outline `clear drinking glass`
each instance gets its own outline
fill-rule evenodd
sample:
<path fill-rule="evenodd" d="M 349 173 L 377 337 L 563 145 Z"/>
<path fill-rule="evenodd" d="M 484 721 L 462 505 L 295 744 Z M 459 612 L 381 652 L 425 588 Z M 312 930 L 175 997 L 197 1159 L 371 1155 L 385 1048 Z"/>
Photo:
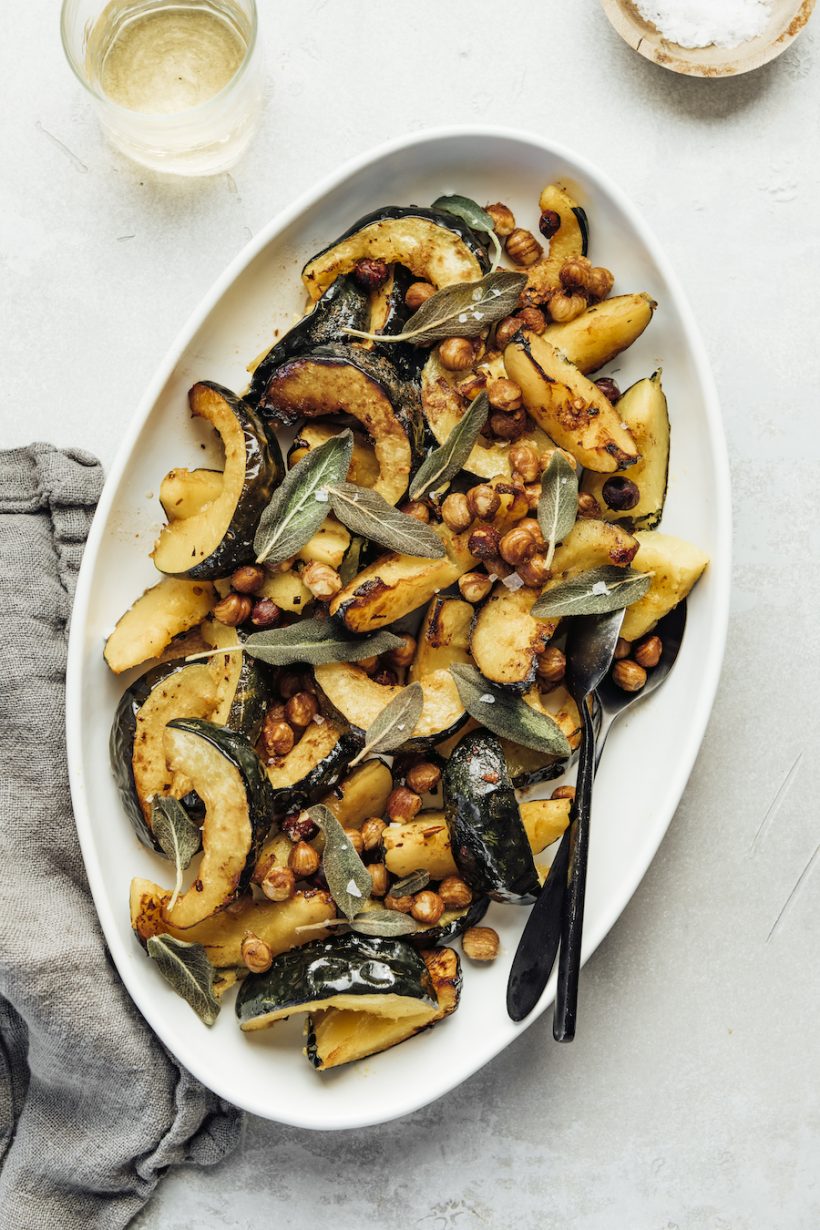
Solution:
<path fill-rule="evenodd" d="M 93 98 L 102 127 L 113 144 L 134 160 L 156 170 L 189 176 L 214 174 L 226 170 L 242 156 L 258 125 L 263 91 L 255 0 L 63 0 L 61 27 L 63 45 L 71 67 Z"/>

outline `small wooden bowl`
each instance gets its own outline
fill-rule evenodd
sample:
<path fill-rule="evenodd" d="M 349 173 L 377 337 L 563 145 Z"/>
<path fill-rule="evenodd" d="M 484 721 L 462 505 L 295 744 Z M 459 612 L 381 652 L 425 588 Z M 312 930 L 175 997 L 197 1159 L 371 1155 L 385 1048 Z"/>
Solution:
<path fill-rule="evenodd" d="M 699 77 L 722 77 L 742 74 L 769 62 L 781 54 L 799 34 L 806 24 L 815 6 L 815 0 L 773 0 L 771 21 L 761 35 L 734 48 L 728 49 L 712 45 L 704 48 L 685 48 L 663 38 L 657 29 L 642 17 L 631 0 L 602 0 L 603 9 L 613 27 L 632 48 L 646 58 L 674 72 Z"/>

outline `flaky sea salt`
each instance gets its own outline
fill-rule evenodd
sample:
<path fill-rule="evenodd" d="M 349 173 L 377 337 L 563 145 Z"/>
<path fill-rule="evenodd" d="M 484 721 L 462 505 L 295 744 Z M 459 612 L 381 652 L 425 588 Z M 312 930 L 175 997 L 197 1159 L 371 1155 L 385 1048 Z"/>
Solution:
<path fill-rule="evenodd" d="M 510 591 L 515 592 L 524 586 L 524 580 L 515 572 L 502 579 L 502 584 Z"/>
<path fill-rule="evenodd" d="M 327 490 L 324 486 L 315 490 L 314 497 L 317 503 L 328 503 L 329 498 Z"/>
<path fill-rule="evenodd" d="M 771 0 L 636 0 L 636 7 L 645 20 L 653 24 L 662 36 L 682 47 L 693 48 L 715 45 L 724 48 L 734 48 L 762 34 L 772 17 Z"/>
<path fill-rule="evenodd" d="M 347 892 L 354 897 L 361 898 L 362 894 L 352 877 L 347 886 Z"/>
<path fill-rule="evenodd" d="M 594 595 L 604 595 L 609 592 L 607 583 L 603 581 L 599 581 L 593 584 L 591 592 Z"/>
<path fill-rule="evenodd" d="M 486 693 L 480 696 L 479 699 L 481 703 L 491 704 L 495 704 L 495 698 L 492 694 Z"/>

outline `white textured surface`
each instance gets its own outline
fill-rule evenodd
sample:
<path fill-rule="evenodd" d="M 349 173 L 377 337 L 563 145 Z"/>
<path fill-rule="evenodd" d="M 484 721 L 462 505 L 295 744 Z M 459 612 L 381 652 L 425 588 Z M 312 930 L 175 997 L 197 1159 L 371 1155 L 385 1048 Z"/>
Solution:
<path fill-rule="evenodd" d="M 4 387 L 0 442 L 6 446 L 38 438 L 84 445 L 110 461 L 124 421 L 178 326 L 231 256 L 272 213 L 343 158 L 401 130 L 446 121 L 490 120 L 551 132 L 596 160 L 634 195 L 665 244 L 701 316 L 723 400 L 734 470 L 737 527 L 734 613 L 724 680 L 706 744 L 671 832 L 630 907 L 584 972 L 580 1037 L 570 1049 L 553 1046 L 547 1017 L 456 1094 L 405 1121 L 349 1136 L 307 1134 L 252 1120 L 241 1152 L 216 1172 L 171 1175 L 138 1224 L 139 1230 L 259 1230 L 277 1222 L 300 1228 L 321 1219 L 339 1230 L 388 1225 L 435 1230 L 519 1227 L 548 1230 L 814 1230 L 820 1222 L 820 1066 L 818 1062 L 820 895 L 820 771 L 815 750 L 819 645 L 816 531 L 820 506 L 817 314 L 820 93 L 812 26 L 781 60 L 743 79 L 712 82 L 675 78 L 627 51 L 592 2 L 417 0 L 412 8 L 354 0 L 262 0 L 272 92 L 264 133 L 234 175 L 206 182 L 162 182 L 109 154 L 98 137 L 86 102 L 61 59 L 54 0 L 31 0 L 0 10 L 4 98 L 0 192 L 1 329 Z"/>

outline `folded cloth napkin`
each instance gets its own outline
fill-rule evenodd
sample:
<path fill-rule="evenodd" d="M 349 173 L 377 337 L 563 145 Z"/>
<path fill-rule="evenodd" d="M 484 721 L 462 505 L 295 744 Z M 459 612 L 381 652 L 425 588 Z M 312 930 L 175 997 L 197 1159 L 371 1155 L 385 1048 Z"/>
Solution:
<path fill-rule="evenodd" d="M 241 1113 L 208 1092 L 165 1052 L 133 1005 L 110 962 L 88 890 L 71 810 L 63 729 L 67 625 L 75 579 L 102 478 L 100 466 L 91 455 L 39 445 L 0 454 L 0 928 L 0 1230 L 114 1230 L 126 1226 L 146 1202 L 163 1172 L 177 1163 L 216 1164 L 236 1145 L 241 1127 Z"/>

